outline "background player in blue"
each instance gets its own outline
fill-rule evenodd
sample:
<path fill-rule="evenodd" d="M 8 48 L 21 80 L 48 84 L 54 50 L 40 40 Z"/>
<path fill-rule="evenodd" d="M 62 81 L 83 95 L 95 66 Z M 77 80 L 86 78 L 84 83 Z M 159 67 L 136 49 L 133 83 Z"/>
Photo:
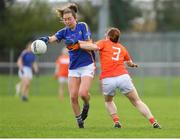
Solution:
<path fill-rule="evenodd" d="M 39 38 L 47 43 L 52 43 L 52 42 L 64 40 L 65 43 L 69 51 L 70 61 L 68 73 L 68 86 L 72 108 L 78 124 L 79 128 L 84 128 L 84 121 L 86 118 L 88 114 L 89 106 L 89 99 L 90 101 L 89 90 L 94 76 L 95 66 L 95 62 L 94 64 L 95 59 L 94 52 L 81 49 L 80 48 L 78 42 L 78 40 L 85 41 L 91 41 L 91 33 L 87 24 L 83 22 L 77 22 L 77 16 L 76 14 L 78 10 L 78 8 L 76 4 L 71 3 L 63 8 L 62 9 L 58 9 L 57 11 L 60 17 L 65 25 L 65 27 L 53 35 L 52 36 L 44 37 Z M 81 112 L 79 103 L 78 99 L 78 96 L 82 97 L 83 103 L 83 108 Z"/>
<path fill-rule="evenodd" d="M 28 99 L 29 90 L 32 78 L 33 78 L 33 69 L 35 73 L 38 73 L 38 67 L 36 62 L 35 61 L 35 56 L 31 51 L 31 43 L 33 42 L 29 41 L 26 47 L 27 48 L 23 50 L 17 61 L 18 69 L 19 69 L 18 73 L 19 77 L 21 80 L 16 86 L 16 92 L 17 94 L 21 93 L 21 98 L 23 101 L 27 101 Z"/>

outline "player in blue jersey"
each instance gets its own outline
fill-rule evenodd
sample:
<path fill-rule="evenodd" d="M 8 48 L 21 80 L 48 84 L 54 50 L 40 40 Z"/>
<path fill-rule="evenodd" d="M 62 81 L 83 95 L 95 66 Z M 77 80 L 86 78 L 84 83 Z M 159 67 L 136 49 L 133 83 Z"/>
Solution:
<path fill-rule="evenodd" d="M 54 35 L 46 37 L 41 37 L 40 39 L 47 43 L 51 43 L 56 41 L 59 42 L 63 40 L 67 47 L 69 51 L 70 62 L 69 66 L 68 75 L 68 86 L 72 108 L 78 124 L 79 128 L 84 128 L 84 120 L 88 117 L 89 103 L 90 98 L 89 94 L 89 90 L 93 80 L 95 69 L 95 56 L 93 51 L 89 51 L 81 49 L 80 48 L 78 42 L 79 40 L 84 41 L 91 41 L 91 33 L 89 28 L 87 24 L 83 22 L 78 22 L 77 20 L 77 16 L 76 14 L 78 10 L 78 8 L 76 4 L 71 3 L 63 8 L 62 9 L 58 9 L 57 11 L 65 26 L 64 28 L 56 32 Z M 79 95 L 83 101 L 83 106 L 82 111 L 81 111 L 78 99 Z"/>
<path fill-rule="evenodd" d="M 18 69 L 19 69 L 18 74 L 21 80 L 16 86 L 16 93 L 21 93 L 21 97 L 22 101 L 27 101 L 28 99 L 29 90 L 32 78 L 33 78 L 33 69 L 35 73 L 38 73 L 38 67 L 36 62 L 35 61 L 35 56 L 31 51 L 31 42 L 32 44 L 31 40 L 30 43 L 29 41 L 26 47 L 27 48 L 23 50 L 17 61 Z"/>

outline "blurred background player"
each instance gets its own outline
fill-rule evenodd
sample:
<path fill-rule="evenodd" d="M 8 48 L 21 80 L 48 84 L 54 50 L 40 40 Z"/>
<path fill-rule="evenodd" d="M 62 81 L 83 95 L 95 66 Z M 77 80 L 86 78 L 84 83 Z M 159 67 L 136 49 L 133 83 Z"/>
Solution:
<path fill-rule="evenodd" d="M 64 96 L 64 93 L 67 87 L 68 79 L 68 73 L 69 59 L 68 52 L 67 48 L 63 48 L 61 54 L 57 59 L 56 62 L 55 75 L 56 79 L 58 79 L 59 86 L 58 93 L 60 100 L 63 100 Z"/>
<path fill-rule="evenodd" d="M 105 33 L 106 38 L 101 40 L 97 42 L 97 45 L 92 43 L 86 42 L 80 42 L 79 40 L 80 46 L 81 48 L 89 50 L 99 50 L 100 56 L 101 69 L 101 73 L 100 77 L 102 85 L 102 90 L 104 95 L 105 101 L 105 105 L 114 122 L 114 127 L 117 128 L 121 128 L 121 125 L 119 121 L 119 117 L 117 114 L 117 109 L 113 99 L 114 98 L 116 89 L 120 89 L 120 90 L 130 101 L 139 111 L 141 114 L 147 118 L 154 128 L 161 128 L 157 121 L 155 119 L 147 105 L 141 100 L 133 83 L 124 64 L 124 61 L 130 67 L 138 67 L 138 65 L 132 62 L 132 61 L 128 52 L 124 46 L 119 43 L 118 42 L 120 35 L 120 30 L 116 28 L 111 28 Z"/>
<path fill-rule="evenodd" d="M 19 95 L 20 93 L 22 101 L 28 101 L 29 90 L 31 83 L 31 81 L 33 77 L 33 69 L 34 71 L 37 75 L 39 70 L 37 64 L 35 61 L 35 56 L 31 51 L 31 45 L 32 41 L 29 41 L 27 44 L 26 48 L 23 50 L 19 57 L 17 61 L 17 65 L 19 70 L 18 69 L 18 73 L 20 80 L 20 82 L 16 84 L 16 94 Z"/>

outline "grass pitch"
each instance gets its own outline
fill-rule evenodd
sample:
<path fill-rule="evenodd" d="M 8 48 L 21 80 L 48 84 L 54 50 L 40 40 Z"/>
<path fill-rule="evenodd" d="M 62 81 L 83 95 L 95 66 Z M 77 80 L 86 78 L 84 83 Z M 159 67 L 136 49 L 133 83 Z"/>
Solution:
<path fill-rule="evenodd" d="M 154 81 L 161 80 L 161 84 L 156 85 L 151 79 L 146 79 L 145 83 L 151 82 L 153 86 L 145 86 L 148 88 L 141 89 L 145 92 L 140 96 L 143 100 L 150 108 L 162 126 L 162 129 L 153 129 L 149 123 L 129 102 L 126 97 L 118 93 L 115 99 L 118 109 L 118 113 L 123 126 L 123 129 L 114 129 L 112 121 L 105 108 L 102 95 L 100 94 L 98 80 L 96 79 L 93 84 L 91 91 L 91 106 L 88 118 L 85 122 L 85 129 L 78 129 L 76 123 L 69 101 L 68 93 L 67 95 L 66 93 L 64 101 L 60 101 L 57 96 L 57 82 L 47 75 L 38 79 L 34 79 L 31 89 L 30 102 L 23 102 L 18 98 L 14 96 L 14 92 L 8 90 L 14 90 L 7 87 L 10 85 L 8 76 L 0 76 L 0 83 L 3 87 L 0 91 L 0 137 L 6 137 L 17 138 L 21 137 L 46 138 L 81 138 L 124 138 L 129 137 L 142 138 L 174 138 L 180 137 L 180 100 L 180 95 L 178 95 L 178 85 L 177 88 L 177 93 L 175 87 L 173 88 L 174 92 L 170 95 L 164 91 L 164 88 L 158 88 L 158 86 L 164 86 L 163 79 L 157 79 Z M 14 85 L 17 81 L 17 77 L 13 77 L 12 84 Z M 141 81 L 135 78 L 135 83 L 138 85 Z M 173 80 L 175 83 L 179 82 L 179 78 Z M 157 93 L 152 91 L 158 89 Z M 171 85 L 176 86 L 176 84 Z M 151 95 L 150 92 L 153 92 Z M 149 93 L 145 93 L 149 91 Z"/>

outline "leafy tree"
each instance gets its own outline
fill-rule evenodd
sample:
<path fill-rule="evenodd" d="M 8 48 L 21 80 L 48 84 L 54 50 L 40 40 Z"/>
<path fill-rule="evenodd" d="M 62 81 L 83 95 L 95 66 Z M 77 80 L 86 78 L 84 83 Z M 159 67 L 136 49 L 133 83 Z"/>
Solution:
<path fill-rule="evenodd" d="M 48 4 L 42 1 L 33 1 L 28 5 L 20 6 L 13 4 L 15 5 L 7 4 L 11 6 L 6 7 L 5 0 L 0 0 L 0 49 L 1 47 L 0 56 L 0 61 L 4 59 L 9 55 L 5 54 L 11 49 L 14 49 L 16 53 L 15 54 L 20 52 L 24 48 L 27 41 L 28 39 L 33 37 L 37 38 L 40 36 L 54 34 L 56 31 L 64 26 L 62 22 L 60 23 L 59 21 L 60 19 Z M 87 22 L 90 27 L 92 32 L 96 30 L 97 30 L 97 9 L 93 7 L 90 3 L 91 2 L 86 2 L 79 6 L 80 16 L 80 21 L 82 21 Z M 15 1 L 13 0 L 8 0 L 11 1 Z M 4 54 L 2 53 L 5 52 Z"/>
<path fill-rule="evenodd" d="M 24 48 L 27 41 L 28 40 L 33 37 L 37 38 L 38 37 L 43 35 L 47 35 L 55 33 L 58 29 L 62 27 L 62 24 L 60 24 L 54 10 L 53 12 L 47 3 L 43 3 L 36 1 L 31 2 L 28 6 L 19 6 L 15 5 L 7 7 L 4 7 L 3 11 L 3 13 L 1 9 L 0 24 L 0 28 L 1 26 L 0 33 L 0 42 L 1 52 L 4 51 L 9 51 L 10 48 L 15 50 L 20 51 Z M 3 54 L 2 56 L 1 54 L 0 59 L 4 58 Z"/>
<path fill-rule="evenodd" d="M 0 2 L 0 23 L 3 22 L 5 15 L 4 17 L 5 11 L 5 2 L 6 1 L 2 0 Z"/>
<path fill-rule="evenodd" d="M 93 7 L 91 3 L 92 2 L 87 1 L 83 3 L 82 2 L 80 7 L 79 5 L 80 20 L 81 21 L 88 23 L 88 25 L 89 25 L 92 32 L 96 32 L 97 31 L 98 23 L 98 16 L 97 12 L 98 14 L 98 9 L 97 7 Z"/>
<path fill-rule="evenodd" d="M 154 6 L 156 11 L 157 17 L 156 15 L 157 25 L 158 26 L 157 29 L 159 31 L 180 31 L 180 20 L 179 16 L 180 10 L 180 1 L 178 0 L 169 0 L 163 1 L 159 0 L 155 0 L 154 2 Z"/>
<path fill-rule="evenodd" d="M 110 12 L 110 25 L 113 26 L 120 28 L 122 30 L 129 30 L 130 26 L 130 21 L 136 17 L 141 15 L 141 14 L 140 10 L 136 8 L 131 5 L 132 1 L 133 0 L 113 0 L 109 1 L 110 8 L 109 6 Z"/>
<path fill-rule="evenodd" d="M 22 46 L 29 37 L 35 36 L 39 34 L 43 34 L 43 33 L 56 31 L 59 27 L 58 20 L 55 15 L 54 13 L 50 12 L 51 10 L 46 3 L 32 3 L 27 7 L 13 7 L 9 8 L 5 14 L 6 18 L 4 22 L 3 22 L 1 26 L 3 26 L 2 30 L 0 32 L 0 46 L 11 47 L 25 47 L 23 46 Z"/>

